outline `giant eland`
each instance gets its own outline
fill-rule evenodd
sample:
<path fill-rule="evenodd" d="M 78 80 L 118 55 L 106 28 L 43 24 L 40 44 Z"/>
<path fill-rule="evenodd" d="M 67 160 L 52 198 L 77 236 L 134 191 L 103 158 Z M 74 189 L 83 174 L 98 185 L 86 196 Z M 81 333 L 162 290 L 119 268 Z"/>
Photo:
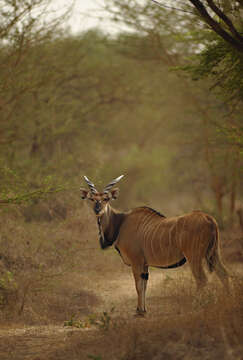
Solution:
<path fill-rule="evenodd" d="M 179 267 L 188 262 L 191 270 L 196 282 L 198 290 L 206 284 L 207 280 L 203 267 L 203 260 L 205 260 L 210 272 L 214 271 L 224 285 L 228 288 L 228 274 L 226 269 L 220 260 L 219 245 L 219 230 L 216 220 L 211 216 L 201 211 L 194 211 L 190 213 L 179 216 L 167 218 L 155 210 L 145 206 L 135 208 L 127 212 L 119 212 L 110 205 L 110 201 L 116 199 L 119 194 L 119 188 L 112 188 L 116 183 L 122 179 L 122 175 L 112 181 L 104 188 L 103 192 L 98 192 L 93 183 L 85 176 L 83 176 L 89 187 L 89 191 L 81 187 L 81 197 L 90 201 L 96 216 L 99 230 L 99 239 L 101 248 L 105 249 L 113 245 L 121 256 L 125 264 L 131 266 L 134 277 L 138 297 L 137 312 L 140 316 L 146 312 L 145 305 L 145 293 L 149 276 L 148 271 L 149 266 L 167 269 Z"/>

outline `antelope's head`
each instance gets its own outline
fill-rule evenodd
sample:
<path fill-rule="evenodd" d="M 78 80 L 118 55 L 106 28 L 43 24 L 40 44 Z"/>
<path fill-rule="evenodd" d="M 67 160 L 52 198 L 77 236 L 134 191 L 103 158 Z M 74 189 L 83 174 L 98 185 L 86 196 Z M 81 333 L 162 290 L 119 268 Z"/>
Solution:
<path fill-rule="evenodd" d="M 85 175 L 84 178 L 87 183 L 89 187 L 89 190 L 82 188 L 80 190 L 82 199 L 86 199 L 90 202 L 97 217 L 99 217 L 104 213 L 107 206 L 110 201 L 113 200 L 117 199 L 117 198 L 119 194 L 119 189 L 117 188 L 112 189 L 112 188 L 116 183 L 122 179 L 124 175 L 122 175 L 117 178 L 113 180 L 104 188 L 103 192 L 98 192 L 93 184 Z"/>

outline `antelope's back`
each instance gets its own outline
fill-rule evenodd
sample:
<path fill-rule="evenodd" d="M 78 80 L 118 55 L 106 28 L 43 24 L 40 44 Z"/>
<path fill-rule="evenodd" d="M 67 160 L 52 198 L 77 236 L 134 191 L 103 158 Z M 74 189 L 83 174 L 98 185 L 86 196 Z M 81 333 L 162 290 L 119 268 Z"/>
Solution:
<path fill-rule="evenodd" d="M 184 253 L 194 251 L 204 254 L 213 235 L 217 226 L 216 221 L 210 216 L 200 211 L 194 211 L 191 213 L 176 217 L 167 218 L 154 210 L 146 207 L 141 207 L 133 210 L 127 215 L 121 228 L 118 240 L 120 250 L 123 251 L 127 258 L 131 258 L 135 261 L 140 261 L 143 257 L 148 265 L 155 266 L 167 266 L 179 261 L 184 257 Z"/>

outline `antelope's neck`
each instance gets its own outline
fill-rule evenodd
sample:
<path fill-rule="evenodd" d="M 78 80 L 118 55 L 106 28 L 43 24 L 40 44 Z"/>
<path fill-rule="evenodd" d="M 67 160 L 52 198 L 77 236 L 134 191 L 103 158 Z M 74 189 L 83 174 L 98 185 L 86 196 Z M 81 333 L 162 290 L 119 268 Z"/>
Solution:
<path fill-rule="evenodd" d="M 113 243 L 116 239 L 119 233 L 120 229 L 121 226 L 124 219 L 125 215 L 124 213 L 118 212 L 115 210 L 108 204 L 105 212 L 102 216 L 101 219 L 101 224 L 105 239 L 108 241 Z"/>

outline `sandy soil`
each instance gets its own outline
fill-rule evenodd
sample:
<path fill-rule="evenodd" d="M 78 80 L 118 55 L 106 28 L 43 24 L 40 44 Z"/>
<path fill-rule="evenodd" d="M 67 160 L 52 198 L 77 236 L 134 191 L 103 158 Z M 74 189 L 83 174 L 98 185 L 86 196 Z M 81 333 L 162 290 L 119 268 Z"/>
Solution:
<path fill-rule="evenodd" d="M 15 328 L 4 328 L 0 329 L 0 360 L 18 359 L 35 360 L 47 358 L 54 351 L 65 345 L 74 332 L 97 332 L 97 327 L 93 326 L 83 329 L 72 327 L 64 327 L 63 324 L 58 325 L 34 326 Z M 91 282 L 84 282 L 88 285 L 86 289 L 93 292 L 98 295 L 99 303 L 95 310 L 96 312 L 109 311 L 114 307 L 114 316 L 126 313 L 127 318 L 133 319 L 134 309 L 135 311 L 137 297 L 132 274 L 130 269 L 124 266 L 124 273 L 118 274 L 109 279 L 106 278 L 100 279 L 95 284 Z M 163 281 L 167 282 L 178 276 L 179 270 L 172 270 L 169 274 L 161 271 L 153 269 L 150 273 L 150 279 L 147 294 L 148 306 L 153 308 L 158 307 L 158 303 L 157 288 L 163 289 Z M 187 273 L 186 268 L 180 271 L 180 275 Z M 80 274 L 76 274 L 76 282 Z M 150 309 L 151 317 L 153 309 Z M 162 305 L 163 299 L 160 302 Z"/>
<path fill-rule="evenodd" d="M 93 326 L 82 329 L 74 327 L 64 327 L 63 323 L 58 325 L 36 326 L 4 328 L 0 329 L 0 360 L 33 360 L 52 359 L 52 354 L 65 348 L 73 334 L 79 332 L 81 337 L 88 333 L 95 337 L 97 333 L 97 327 Z M 152 319 L 161 314 L 172 316 L 175 312 L 180 313 L 182 307 L 180 303 L 180 291 L 188 291 L 187 304 L 183 295 L 183 311 L 189 311 L 193 305 L 192 291 L 195 293 L 195 287 L 187 265 L 182 268 L 164 271 L 157 269 L 151 269 L 149 283 L 147 293 L 147 303 L 148 313 L 145 317 Z M 124 266 L 124 272 L 115 274 L 110 277 L 106 276 L 99 278 L 96 282 L 88 281 L 84 282 L 87 290 L 97 294 L 100 303 L 95 308 L 96 312 L 110 311 L 114 307 L 113 317 L 121 315 L 131 321 L 138 321 L 133 317 L 137 298 L 132 274 L 130 268 Z M 177 292 L 177 285 L 181 282 L 185 283 L 185 287 L 180 287 Z M 171 315 L 171 304 L 174 303 L 174 311 Z M 76 281 L 78 282 L 80 274 L 76 274 Z"/>

